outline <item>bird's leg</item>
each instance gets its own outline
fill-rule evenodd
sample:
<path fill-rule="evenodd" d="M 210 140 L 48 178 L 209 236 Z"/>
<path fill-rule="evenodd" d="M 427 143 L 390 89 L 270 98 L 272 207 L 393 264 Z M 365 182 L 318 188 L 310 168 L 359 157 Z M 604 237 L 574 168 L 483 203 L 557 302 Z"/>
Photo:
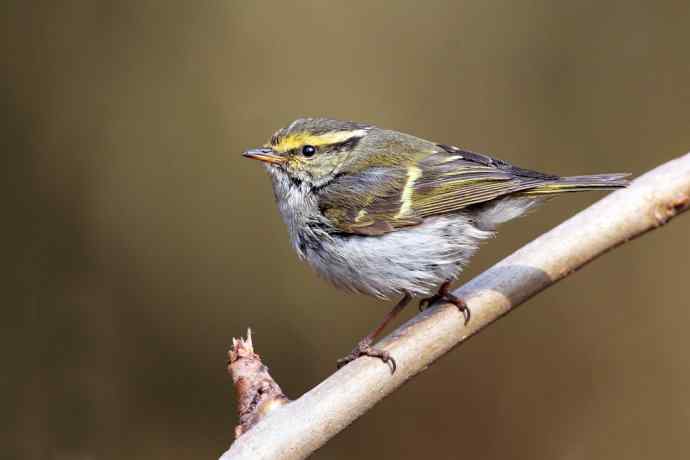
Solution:
<path fill-rule="evenodd" d="M 470 319 L 470 310 L 464 301 L 456 296 L 449 292 L 451 281 L 449 280 L 443 283 L 440 287 L 438 293 L 428 298 L 420 300 L 419 305 L 420 312 L 421 311 L 438 301 L 444 301 L 456 305 L 457 307 L 463 315 L 465 320 L 464 323 L 467 324 Z"/>
<path fill-rule="evenodd" d="M 385 317 L 383 321 L 368 335 L 361 340 L 349 355 L 337 361 L 337 367 L 339 368 L 361 356 L 367 356 L 379 358 L 385 363 L 390 364 L 393 372 L 395 372 L 397 366 L 395 361 L 387 351 L 375 348 L 371 346 L 373 342 L 393 319 L 401 312 L 411 299 L 411 295 L 406 292 L 403 297 L 392 309 Z"/>

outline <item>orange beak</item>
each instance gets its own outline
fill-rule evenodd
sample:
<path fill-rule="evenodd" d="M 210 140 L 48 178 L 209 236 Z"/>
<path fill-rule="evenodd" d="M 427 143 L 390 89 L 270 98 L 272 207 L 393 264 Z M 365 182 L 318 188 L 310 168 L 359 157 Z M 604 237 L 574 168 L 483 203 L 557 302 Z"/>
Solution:
<path fill-rule="evenodd" d="M 268 148 L 257 148 L 255 149 L 251 149 L 244 152 L 242 156 L 249 158 L 272 164 L 281 164 L 288 160 L 284 157 L 275 154 L 272 149 Z"/>

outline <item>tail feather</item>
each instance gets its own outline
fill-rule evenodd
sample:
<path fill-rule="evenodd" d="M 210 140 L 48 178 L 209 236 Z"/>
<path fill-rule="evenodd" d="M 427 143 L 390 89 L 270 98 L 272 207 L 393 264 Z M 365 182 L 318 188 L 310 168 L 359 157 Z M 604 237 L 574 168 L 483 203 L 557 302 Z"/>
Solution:
<path fill-rule="evenodd" d="M 629 173 L 613 173 L 611 174 L 602 174 L 564 177 L 546 182 L 524 192 L 521 194 L 528 195 L 535 195 L 600 190 L 616 189 L 626 187 L 630 182 L 624 178 L 630 175 Z"/>

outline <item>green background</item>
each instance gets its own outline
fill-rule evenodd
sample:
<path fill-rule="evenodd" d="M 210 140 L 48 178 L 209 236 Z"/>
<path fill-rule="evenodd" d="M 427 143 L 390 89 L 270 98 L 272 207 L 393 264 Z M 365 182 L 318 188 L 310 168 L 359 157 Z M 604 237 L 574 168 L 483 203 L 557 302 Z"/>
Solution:
<path fill-rule="evenodd" d="M 229 444 L 236 421 L 233 391 L 224 366 L 231 338 L 254 328 L 256 346 L 287 394 L 296 397 L 332 373 L 335 364 L 389 309 L 386 303 L 333 290 L 296 259 L 275 206 L 265 170 L 240 156 L 242 150 L 263 144 L 275 130 L 301 116 L 324 116 L 365 121 L 495 155 L 525 167 L 568 175 L 622 171 L 639 173 L 690 150 L 690 8 L 686 0 L 653 2 L 587 1 L 339 2 L 127 1 L 5 1 L 2 6 L 2 123 L 4 188 L 1 406 L 3 458 L 52 459 L 216 458 Z M 452 353 L 369 412 L 315 455 L 319 459 L 380 458 L 642 459 L 690 456 L 690 367 L 688 360 L 690 310 L 687 298 L 690 220 L 687 216 L 604 257 L 534 299 Z M 465 280 L 603 195 L 592 193 L 555 199 L 537 213 L 507 225 L 474 259 Z"/>

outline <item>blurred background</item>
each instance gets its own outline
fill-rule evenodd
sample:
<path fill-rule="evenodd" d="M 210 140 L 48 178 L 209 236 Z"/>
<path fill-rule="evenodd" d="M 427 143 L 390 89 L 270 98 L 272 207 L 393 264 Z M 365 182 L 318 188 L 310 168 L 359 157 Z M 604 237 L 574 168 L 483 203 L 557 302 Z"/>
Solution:
<path fill-rule="evenodd" d="M 273 131 L 301 116 L 324 116 L 365 121 L 498 156 L 526 167 L 570 175 L 619 171 L 640 173 L 690 150 L 690 8 L 686 0 L 651 2 L 586 1 L 278 2 L 218 1 L 15 1 L 2 4 L 2 114 L 4 213 L 1 405 L 3 458 L 56 459 L 215 458 L 228 447 L 236 420 L 233 391 L 224 366 L 231 338 L 253 327 L 256 346 L 287 394 L 295 398 L 335 371 L 335 362 L 383 317 L 390 304 L 333 290 L 295 258 L 273 200 L 269 179 L 259 164 L 240 158 L 242 150 L 265 143 Z M 609 254 L 534 299 L 452 353 L 383 402 L 313 456 L 321 459 L 458 458 L 572 459 L 579 458 L 687 458 L 690 454 L 690 378 L 687 292 L 690 218 L 686 216 Z M 527 218 L 505 225 L 498 238 L 484 247 L 467 271 L 467 279 L 602 196 L 595 193 L 559 198 Z"/>

